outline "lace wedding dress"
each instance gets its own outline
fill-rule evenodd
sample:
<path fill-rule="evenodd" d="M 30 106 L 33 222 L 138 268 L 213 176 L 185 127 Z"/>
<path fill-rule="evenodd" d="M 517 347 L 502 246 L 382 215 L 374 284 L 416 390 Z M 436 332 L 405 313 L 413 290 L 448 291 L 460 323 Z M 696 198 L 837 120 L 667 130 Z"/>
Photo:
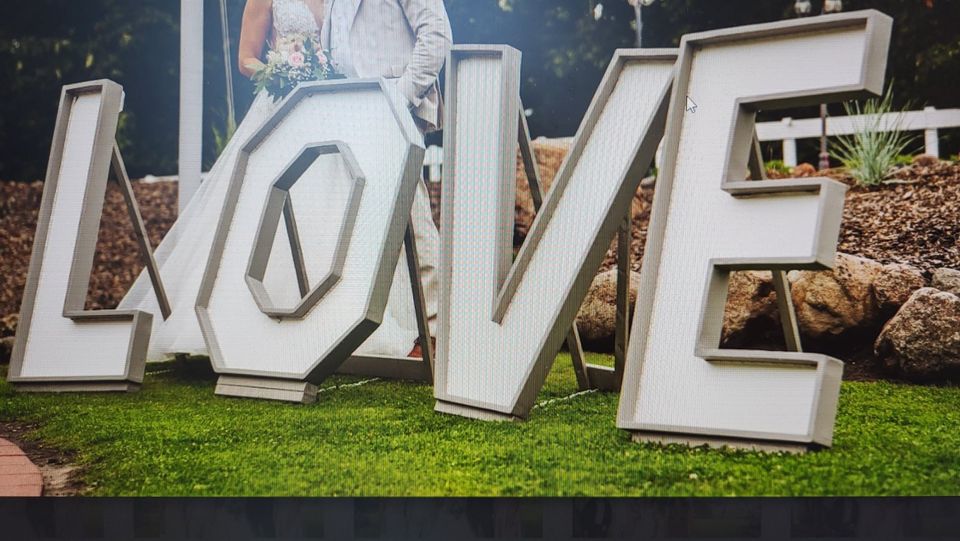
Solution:
<path fill-rule="evenodd" d="M 142 273 L 120 304 L 120 309 L 139 309 L 155 314 L 147 360 L 163 360 L 175 354 L 207 355 L 207 348 L 201 333 L 194 307 L 219 219 L 230 177 L 242 145 L 273 113 L 280 105 L 262 92 L 255 100 L 227 146 L 183 212 L 154 252 L 173 313 L 167 320 L 163 319 L 147 273 Z M 382 324 L 355 353 L 361 355 L 404 356 L 411 350 L 418 333 L 405 256 L 401 253 Z M 303 0 L 273 0 L 274 34 L 279 37 L 288 34 L 320 33 L 316 19 Z M 271 258 L 271 272 L 278 272 L 280 276 L 294 276 L 292 259 L 288 251 Z M 281 298 L 288 298 L 291 293 L 300 297 L 296 280 L 274 281 L 274 286 L 287 290 L 278 293 Z M 330 207 L 310 209 L 314 212 L 334 214 L 345 205 L 343 201 L 329 200 L 321 203 Z M 310 247 L 304 246 L 305 257 L 310 257 Z M 244 272 L 245 269 L 231 269 L 230 272 Z M 259 216 L 249 216 L 250 220 L 258 220 Z"/>

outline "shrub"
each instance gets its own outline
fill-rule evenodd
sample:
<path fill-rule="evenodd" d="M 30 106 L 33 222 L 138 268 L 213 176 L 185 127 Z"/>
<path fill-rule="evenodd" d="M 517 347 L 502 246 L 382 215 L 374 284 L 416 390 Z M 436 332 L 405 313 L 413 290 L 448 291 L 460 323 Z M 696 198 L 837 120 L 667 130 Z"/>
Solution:
<path fill-rule="evenodd" d="M 780 175 L 785 176 L 790 176 L 791 172 L 791 168 L 785 164 L 782 160 L 771 160 L 764 163 L 765 169 L 769 172 L 774 172 Z"/>
<path fill-rule="evenodd" d="M 913 155 L 907 154 L 900 154 L 895 159 L 895 165 L 900 166 L 908 166 L 912 164 L 914 159 Z"/>
<path fill-rule="evenodd" d="M 915 138 L 904 133 L 902 129 L 904 114 L 903 109 L 895 116 L 893 122 L 885 122 L 883 116 L 892 112 L 892 90 L 888 88 L 882 99 L 870 99 L 861 107 L 856 101 L 843 104 L 846 114 L 852 116 L 862 116 L 864 120 L 853 135 L 839 138 L 832 156 L 843 164 L 860 185 L 871 186 L 879 184 L 885 180 L 898 162 L 898 157 L 903 154 Z"/>

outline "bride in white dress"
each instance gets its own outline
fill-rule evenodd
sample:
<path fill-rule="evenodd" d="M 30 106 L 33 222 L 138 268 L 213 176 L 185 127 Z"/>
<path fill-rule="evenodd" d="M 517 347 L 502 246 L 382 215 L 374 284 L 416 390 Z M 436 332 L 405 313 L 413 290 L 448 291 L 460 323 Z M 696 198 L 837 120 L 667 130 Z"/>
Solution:
<path fill-rule="evenodd" d="M 120 309 L 140 309 L 154 314 L 154 324 L 147 360 L 163 360 L 174 354 L 207 355 L 207 350 L 197 319 L 194 307 L 232 171 L 242 145 L 280 105 L 262 92 L 256 98 L 231 140 L 179 218 L 154 252 L 172 309 L 171 317 L 163 321 L 148 275 L 143 272 L 120 304 Z M 287 34 L 319 34 L 324 0 L 249 0 L 244 15 L 240 52 L 240 71 L 250 77 L 263 54 L 264 44 Z M 418 336 L 417 325 L 405 257 L 402 252 L 381 325 L 355 354 L 402 357 L 410 352 Z M 271 267 L 284 276 L 293 276 L 293 263 L 287 252 L 287 257 L 271 257 Z M 427 234 L 426 253 L 435 254 L 440 237 L 433 227 Z M 330 208 L 311 209 L 319 213 L 333 213 L 344 205 L 342 201 L 328 201 Z M 424 190 L 419 190 L 414 205 L 430 207 Z M 279 286 L 297 291 L 295 280 Z M 310 249 L 304 246 L 305 257 L 309 257 Z"/>

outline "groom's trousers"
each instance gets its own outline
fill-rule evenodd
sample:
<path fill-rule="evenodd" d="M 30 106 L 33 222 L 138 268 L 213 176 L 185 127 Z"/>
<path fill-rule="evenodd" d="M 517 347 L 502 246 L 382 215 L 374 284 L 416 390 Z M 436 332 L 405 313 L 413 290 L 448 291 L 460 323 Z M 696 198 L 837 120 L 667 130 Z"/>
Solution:
<path fill-rule="evenodd" d="M 411 211 L 411 224 L 413 228 L 419 259 L 420 278 L 422 282 L 430 333 L 431 336 L 436 336 L 439 288 L 439 277 L 438 266 L 439 262 L 440 240 L 439 232 L 433 220 L 428 189 L 421 173 Z"/>

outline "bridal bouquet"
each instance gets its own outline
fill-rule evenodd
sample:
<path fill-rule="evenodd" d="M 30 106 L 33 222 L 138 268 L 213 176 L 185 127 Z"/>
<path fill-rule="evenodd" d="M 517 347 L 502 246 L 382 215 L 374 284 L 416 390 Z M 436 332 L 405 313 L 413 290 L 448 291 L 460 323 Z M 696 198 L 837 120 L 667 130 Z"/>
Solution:
<path fill-rule="evenodd" d="M 290 34 L 279 38 L 274 46 L 267 52 L 265 64 L 258 69 L 252 78 L 255 84 L 255 94 L 265 90 L 276 102 L 283 98 L 295 88 L 298 83 L 331 79 L 344 78 L 333 67 L 326 52 L 320 47 L 319 42 L 315 36 L 304 34 Z"/>

